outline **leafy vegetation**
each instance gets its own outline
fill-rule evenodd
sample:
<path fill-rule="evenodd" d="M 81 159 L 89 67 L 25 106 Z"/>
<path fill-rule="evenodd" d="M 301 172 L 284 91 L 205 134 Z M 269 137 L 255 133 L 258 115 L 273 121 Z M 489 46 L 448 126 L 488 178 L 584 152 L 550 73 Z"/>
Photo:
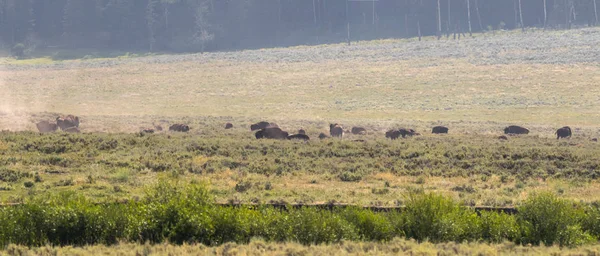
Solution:
<path fill-rule="evenodd" d="M 156 244 L 166 242 L 177 244 L 188 243 L 199 243 L 214 246 L 230 242 L 247 243 L 258 236 L 268 242 L 298 242 L 305 245 L 351 241 L 389 241 L 396 237 L 436 242 L 459 242 L 478 241 L 493 242 L 510 241 L 522 244 L 539 244 L 569 246 L 586 244 L 597 240 L 600 234 L 596 230 L 600 220 L 592 218 L 598 211 L 597 207 L 563 200 L 551 194 L 542 194 L 530 197 L 514 216 L 503 213 L 485 212 L 479 215 L 472 209 L 443 196 L 430 193 L 412 193 L 407 201 L 405 210 L 398 212 L 375 212 L 357 207 L 328 209 L 306 208 L 289 208 L 285 210 L 262 206 L 215 206 L 214 199 L 206 184 L 191 184 L 183 185 L 179 182 L 162 180 L 147 189 L 142 199 L 125 203 L 108 202 L 94 203 L 85 197 L 72 192 L 61 192 L 30 197 L 19 205 L 0 208 L 0 244 L 4 247 L 13 244 L 32 246 L 53 245 L 57 246 L 102 244 L 111 245 L 119 241 Z"/>
<path fill-rule="evenodd" d="M 551 139 L 531 137 L 516 137 L 507 142 L 498 141 L 494 136 L 436 136 L 428 135 L 395 141 L 385 140 L 382 134 L 370 134 L 365 142 L 331 139 L 308 142 L 256 140 L 249 131 L 241 128 L 228 131 L 227 138 L 218 130 L 202 132 L 198 134 L 71 134 L 61 133 L 41 135 L 29 132 L 0 132 L 0 143 L 6 147 L 0 154 L 0 185 L 6 189 L 0 195 L 3 202 L 20 202 L 24 196 L 64 190 L 76 191 L 97 201 L 138 197 L 143 195 L 143 187 L 160 177 L 170 177 L 188 181 L 209 182 L 218 201 L 259 202 L 277 201 L 307 203 L 335 201 L 363 205 L 401 205 L 406 202 L 397 199 L 412 191 L 442 191 L 457 200 L 471 205 L 510 206 L 520 203 L 519 194 L 544 190 L 558 192 L 563 197 L 591 202 L 600 200 L 596 195 L 581 197 L 581 191 L 592 193 L 598 189 L 597 183 L 600 149 L 595 142 L 574 139 L 568 143 Z"/>

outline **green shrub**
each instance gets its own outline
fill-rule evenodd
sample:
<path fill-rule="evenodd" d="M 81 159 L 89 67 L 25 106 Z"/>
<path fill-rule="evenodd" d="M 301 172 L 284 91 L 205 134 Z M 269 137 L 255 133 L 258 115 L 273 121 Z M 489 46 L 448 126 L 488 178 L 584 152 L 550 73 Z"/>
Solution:
<path fill-rule="evenodd" d="M 24 185 L 26 188 L 30 188 L 34 186 L 34 182 L 30 181 L 26 181 L 25 183 L 24 181 Z"/>
<path fill-rule="evenodd" d="M 305 245 L 314 244 L 338 242 L 342 240 L 353 240 L 357 238 L 358 234 L 352 225 L 338 215 L 326 210 L 319 210 L 312 208 L 301 208 L 303 209 L 291 210 L 289 213 L 289 221 L 291 228 L 291 236 L 288 240 L 296 241 Z"/>
<path fill-rule="evenodd" d="M 364 240 L 385 241 L 391 240 L 395 234 L 393 224 L 382 214 L 378 214 L 368 210 L 356 208 L 350 208 L 340 211 L 340 213 L 349 223 L 353 224 L 358 233 L 359 237 Z"/>
<path fill-rule="evenodd" d="M 582 207 L 566 200 L 557 198 L 554 194 L 548 193 L 542 193 L 529 198 L 518 208 L 519 212 L 517 218 L 521 231 L 521 242 L 525 244 L 529 243 L 537 245 L 543 243 L 546 245 L 552 245 L 556 243 L 562 246 L 572 246 L 586 243 L 591 240 L 591 236 L 581 228 L 585 217 L 585 213 Z"/>
<path fill-rule="evenodd" d="M 21 172 L 6 168 L 7 167 L 0 167 L 0 181 L 9 182 L 14 182 L 18 181 L 21 177 L 22 176 Z"/>
<path fill-rule="evenodd" d="M 438 242 L 473 240 L 479 237 L 480 232 L 479 219 L 474 211 L 458 204 L 451 199 L 432 193 L 411 193 L 409 197 L 404 214 L 404 231 L 407 237 L 416 239 L 420 241 L 427 240 Z"/>
<path fill-rule="evenodd" d="M 361 180 L 362 179 L 362 175 L 355 173 L 347 171 L 340 174 L 339 177 L 341 181 L 350 182 L 356 182 Z"/>
<path fill-rule="evenodd" d="M 519 233 L 519 228 L 515 216 L 503 213 L 482 211 L 480 214 L 481 224 L 481 239 L 491 242 L 498 243 L 502 242 L 506 240 L 513 241 L 517 240 Z"/>

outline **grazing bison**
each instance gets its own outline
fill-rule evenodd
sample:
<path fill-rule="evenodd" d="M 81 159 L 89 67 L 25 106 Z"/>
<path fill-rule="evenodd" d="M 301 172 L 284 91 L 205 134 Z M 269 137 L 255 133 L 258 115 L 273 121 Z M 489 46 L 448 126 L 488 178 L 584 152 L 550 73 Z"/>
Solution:
<path fill-rule="evenodd" d="M 409 129 L 401 128 L 397 130 L 393 129 L 386 132 L 386 138 L 390 138 L 390 139 L 394 140 L 402 136 L 402 138 L 405 138 L 407 136 L 421 135 L 418 133 L 416 133 L 413 129 Z"/>
<path fill-rule="evenodd" d="M 256 132 L 254 136 L 258 139 L 266 138 L 264 139 L 287 139 L 289 134 L 285 131 L 282 131 L 280 128 L 276 127 L 267 127 Z"/>
<path fill-rule="evenodd" d="M 572 134 L 571 129 L 569 126 L 565 126 L 563 127 L 558 129 L 555 133 L 557 136 L 557 140 L 561 138 L 564 138 L 571 137 Z"/>
<path fill-rule="evenodd" d="M 362 127 L 352 127 L 351 132 L 352 134 L 357 135 L 366 135 L 367 133 L 366 129 Z"/>
<path fill-rule="evenodd" d="M 596 138 L 592 138 L 591 141 L 596 142 L 599 140 Z"/>
<path fill-rule="evenodd" d="M 62 130 L 64 131 L 69 128 L 74 127 L 79 127 L 79 117 L 71 115 L 66 115 L 68 116 L 60 116 L 56 118 L 56 122 L 58 127 Z"/>
<path fill-rule="evenodd" d="M 401 135 L 399 130 L 395 130 L 393 129 L 388 131 L 387 131 L 385 135 L 386 138 L 391 138 L 389 139 L 393 140 L 397 139 Z"/>
<path fill-rule="evenodd" d="M 169 127 L 169 131 L 184 132 L 188 132 L 190 129 L 191 128 L 187 125 L 183 124 L 174 124 Z"/>
<path fill-rule="evenodd" d="M 413 129 L 408 129 L 402 128 L 398 130 L 403 138 L 405 138 L 407 136 L 420 135 L 420 134 L 415 132 Z"/>
<path fill-rule="evenodd" d="M 436 126 L 432 128 L 432 133 L 435 134 L 447 134 L 449 129 L 447 127 L 441 126 Z"/>
<path fill-rule="evenodd" d="M 498 137 L 498 139 L 503 140 L 508 140 L 508 138 L 504 135 L 502 135 Z"/>
<path fill-rule="evenodd" d="M 528 134 L 529 132 L 529 130 L 523 127 L 519 126 L 518 126 L 513 125 L 509 126 L 504 129 L 504 133 L 507 134 Z"/>
<path fill-rule="evenodd" d="M 58 128 L 57 124 L 48 122 L 49 121 L 42 121 L 35 124 L 39 132 L 44 133 L 55 132 Z"/>
<path fill-rule="evenodd" d="M 233 124 L 230 123 L 226 123 L 225 128 L 225 129 L 229 129 L 233 128 Z"/>
<path fill-rule="evenodd" d="M 262 121 L 251 125 L 251 131 L 259 130 L 264 129 L 270 127 L 280 127 L 275 123 L 271 123 L 264 121 Z"/>
<path fill-rule="evenodd" d="M 306 133 L 304 129 L 300 129 L 299 131 L 298 129 L 298 134 L 301 134 L 305 135 Z"/>
<path fill-rule="evenodd" d="M 325 139 L 329 137 L 330 136 L 328 136 L 324 133 L 320 133 L 318 137 L 320 138 L 318 139 Z"/>
<path fill-rule="evenodd" d="M 334 137 L 338 137 L 342 138 L 344 132 L 342 126 L 336 123 L 337 124 L 330 124 L 330 136 Z"/>
<path fill-rule="evenodd" d="M 293 134 L 295 135 L 291 135 L 286 138 L 289 140 L 290 140 L 294 139 L 307 141 L 310 140 L 309 136 L 308 136 L 304 134 Z"/>

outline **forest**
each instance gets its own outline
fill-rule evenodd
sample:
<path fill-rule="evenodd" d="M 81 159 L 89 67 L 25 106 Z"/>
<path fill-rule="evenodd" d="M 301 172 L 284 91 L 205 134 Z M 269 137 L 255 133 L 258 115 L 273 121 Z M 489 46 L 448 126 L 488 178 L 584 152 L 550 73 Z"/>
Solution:
<path fill-rule="evenodd" d="M 219 51 L 301 45 L 308 45 L 388 38 L 401 38 L 436 35 L 456 37 L 467 35 L 471 32 L 534 27 L 553 29 L 566 29 L 582 26 L 598 25 L 597 0 L 363 0 L 0 0 L 0 48 L 9 50 L 19 44 L 26 51 L 33 52 L 46 49 L 91 49 L 145 52 L 188 52 Z"/>

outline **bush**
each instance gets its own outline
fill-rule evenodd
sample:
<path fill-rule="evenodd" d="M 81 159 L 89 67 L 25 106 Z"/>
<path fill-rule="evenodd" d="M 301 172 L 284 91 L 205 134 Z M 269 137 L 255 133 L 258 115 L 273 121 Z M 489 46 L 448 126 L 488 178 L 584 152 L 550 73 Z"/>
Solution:
<path fill-rule="evenodd" d="M 486 212 L 484 211 L 480 213 L 481 225 L 481 239 L 491 242 L 498 243 L 502 242 L 505 240 L 516 241 L 519 235 L 519 228 L 515 216 L 503 213 L 493 212 Z"/>
<path fill-rule="evenodd" d="M 361 180 L 362 178 L 363 177 L 359 174 L 347 171 L 340 174 L 339 177 L 341 181 L 350 182 L 357 182 Z"/>
<path fill-rule="evenodd" d="M 585 213 L 582 207 L 566 200 L 557 198 L 554 194 L 548 193 L 543 193 L 530 197 L 523 205 L 518 208 L 519 212 L 517 219 L 521 230 L 521 242 L 525 244 L 529 243 L 537 245 L 543 243 L 546 245 L 552 245 L 557 243 L 561 246 L 571 246 L 583 244 L 590 241 L 593 238 L 581 228 L 585 217 Z"/>
<path fill-rule="evenodd" d="M 396 235 L 391 222 L 382 214 L 378 214 L 371 211 L 357 208 L 351 208 L 340 211 L 340 213 L 347 221 L 355 226 L 355 227 L 361 240 L 376 241 L 389 241 Z"/>
<path fill-rule="evenodd" d="M 477 215 L 473 210 L 459 205 L 451 199 L 432 193 L 411 193 L 409 197 L 404 214 L 404 232 L 408 238 L 413 238 L 420 241 L 427 240 L 437 242 L 454 241 L 461 242 L 465 240 L 474 240 L 478 238 L 480 233 L 480 220 Z"/>
<path fill-rule="evenodd" d="M 305 245 L 314 244 L 338 242 L 344 240 L 355 240 L 358 236 L 354 227 L 340 216 L 329 211 L 318 210 L 313 208 L 303 208 L 301 209 L 289 211 L 289 221 L 291 228 L 291 236 L 288 240 L 296 241 Z"/>

